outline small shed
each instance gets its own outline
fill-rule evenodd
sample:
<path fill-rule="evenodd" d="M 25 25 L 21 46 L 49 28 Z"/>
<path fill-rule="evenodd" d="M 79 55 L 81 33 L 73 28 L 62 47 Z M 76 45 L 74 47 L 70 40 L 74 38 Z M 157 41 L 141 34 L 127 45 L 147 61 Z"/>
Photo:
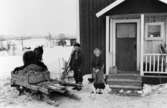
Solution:
<path fill-rule="evenodd" d="M 80 0 L 79 4 L 80 8 L 80 38 L 81 46 L 85 55 L 85 66 L 83 71 L 86 73 L 91 73 L 91 63 L 93 52 L 92 54 L 94 48 L 100 48 L 103 52 L 103 56 L 105 60 L 105 70 L 106 74 L 112 73 L 113 66 L 118 68 L 116 74 L 138 75 L 142 77 L 144 81 L 151 81 L 151 79 L 144 80 L 147 78 L 163 78 L 167 78 L 167 55 L 166 51 L 167 39 L 167 0 Z"/>

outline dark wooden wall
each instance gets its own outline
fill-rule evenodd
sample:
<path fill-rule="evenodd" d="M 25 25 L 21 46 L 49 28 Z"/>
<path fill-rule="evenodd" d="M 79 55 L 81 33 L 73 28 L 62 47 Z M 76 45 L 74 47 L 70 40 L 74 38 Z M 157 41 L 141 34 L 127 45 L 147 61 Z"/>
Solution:
<path fill-rule="evenodd" d="M 105 15 L 104 15 L 99 18 L 96 17 L 96 13 L 111 3 L 115 1 L 116 0 L 79 0 L 80 24 L 80 37 L 81 47 L 83 51 L 84 59 L 83 69 L 82 70 L 83 74 L 86 74 L 91 72 L 91 62 L 93 54 L 93 49 L 97 47 L 98 48 L 102 49 L 103 53 L 103 57 L 105 60 L 105 40 L 106 22 Z M 167 5 L 158 1 L 159 0 L 126 0 L 126 1 L 118 6 L 112 10 L 106 13 L 106 15 L 122 14 L 141 13 L 154 13 L 167 12 Z"/>
<path fill-rule="evenodd" d="M 83 74 L 86 74 L 91 72 L 91 62 L 93 54 L 93 49 L 97 47 L 98 48 L 102 49 L 103 53 L 103 57 L 105 60 L 105 33 L 106 29 L 105 25 L 106 21 L 104 16 L 99 18 L 96 17 L 96 13 L 103 8 L 108 5 L 115 0 L 79 0 L 80 12 L 80 37 L 81 47 L 83 51 L 84 59 L 84 63 L 82 71 L 83 71 Z"/>

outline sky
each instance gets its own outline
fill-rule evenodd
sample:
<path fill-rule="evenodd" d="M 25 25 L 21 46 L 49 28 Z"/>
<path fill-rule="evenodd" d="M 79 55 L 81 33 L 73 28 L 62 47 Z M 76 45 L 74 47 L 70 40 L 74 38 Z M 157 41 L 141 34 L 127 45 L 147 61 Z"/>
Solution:
<path fill-rule="evenodd" d="M 77 18 L 76 17 L 77 15 L 76 0 L 0 0 L 0 35 L 36 35 L 36 34 L 40 35 L 44 35 L 49 33 L 54 34 L 64 33 L 69 34 L 76 34 L 76 27 L 77 23 L 76 22 Z"/>

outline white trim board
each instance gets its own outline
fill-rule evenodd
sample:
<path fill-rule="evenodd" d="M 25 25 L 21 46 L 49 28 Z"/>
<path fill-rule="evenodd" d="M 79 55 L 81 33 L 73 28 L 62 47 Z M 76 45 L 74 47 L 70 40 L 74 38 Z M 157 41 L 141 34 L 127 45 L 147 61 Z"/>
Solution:
<path fill-rule="evenodd" d="M 140 75 L 143 76 L 144 75 L 143 68 L 143 61 L 144 47 L 144 26 L 145 22 L 144 21 L 144 16 L 145 18 L 144 14 L 141 14 L 140 17 L 140 30 L 141 34 L 139 35 L 141 35 L 140 46 L 141 47 L 140 50 Z"/>
<path fill-rule="evenodd" d="M 96 16 L 99 17 L 101 16 L 110 10 L 117 6 L 125 1 L 126 0 L 116 0 L 116 1 L 112 3 L 103 9 L 96 13 Z"/>
<path fill-rule="evenodd" d="M 110 62 L 109 57 L 109 52 L 110 48 L 109 50 L 110 41 L 109 43 L 110 39 L 109 41 L 110 31 L 109 32 L 110 28 L 110 17 L 108 16 L 106 16 L 106 74 L 109 74 L 109 66 L 110 68 L 109 64 L 109 60 Z"/>
<path fill-rule="evenodd" d="M 79 16 L 80 18 L 79 13 L 79 0 L 76 0 L 76 28 L 77 42 L 81 43 L 80 42 L 80 19 Z"/>

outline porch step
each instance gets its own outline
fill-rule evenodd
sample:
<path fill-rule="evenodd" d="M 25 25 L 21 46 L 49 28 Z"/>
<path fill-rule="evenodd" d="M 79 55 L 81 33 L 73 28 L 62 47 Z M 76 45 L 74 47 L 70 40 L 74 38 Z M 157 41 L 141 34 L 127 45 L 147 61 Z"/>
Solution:
<path fill-rule="evenodd" d="M 133 90 L 131 89 L 136 90 L 141 90 L 143 88 L 140 86 L 125 86 L 115 85 L 111 85 L 108 87 L 115 89 L 126 89 Z"/>
<path fill-rule="evenodd" d="M 123 85 L 121 86 L 128 85 L 137 86 L 141 86 L 142 82 L 140 81 L 128 79 L 111 79 L 109 80 L 108 80 L 110 85 Z"/>
<path fill-rule="evenodd" d="M 110 86 L 111 88 L 115 88 L 122 89 L 120 88 L 125 89 L 142 89 L 142 78 L 137 74 L 112 74 L 108 76 L 107 82 Z"/>
<path fill-rule="evenodd" d="M 108 78 L 113 79 L 125 79 L 134 80 L 141 81 L 141 77 L 137 74 L 112 74 L 108 76 L 110 77 Z"/>

